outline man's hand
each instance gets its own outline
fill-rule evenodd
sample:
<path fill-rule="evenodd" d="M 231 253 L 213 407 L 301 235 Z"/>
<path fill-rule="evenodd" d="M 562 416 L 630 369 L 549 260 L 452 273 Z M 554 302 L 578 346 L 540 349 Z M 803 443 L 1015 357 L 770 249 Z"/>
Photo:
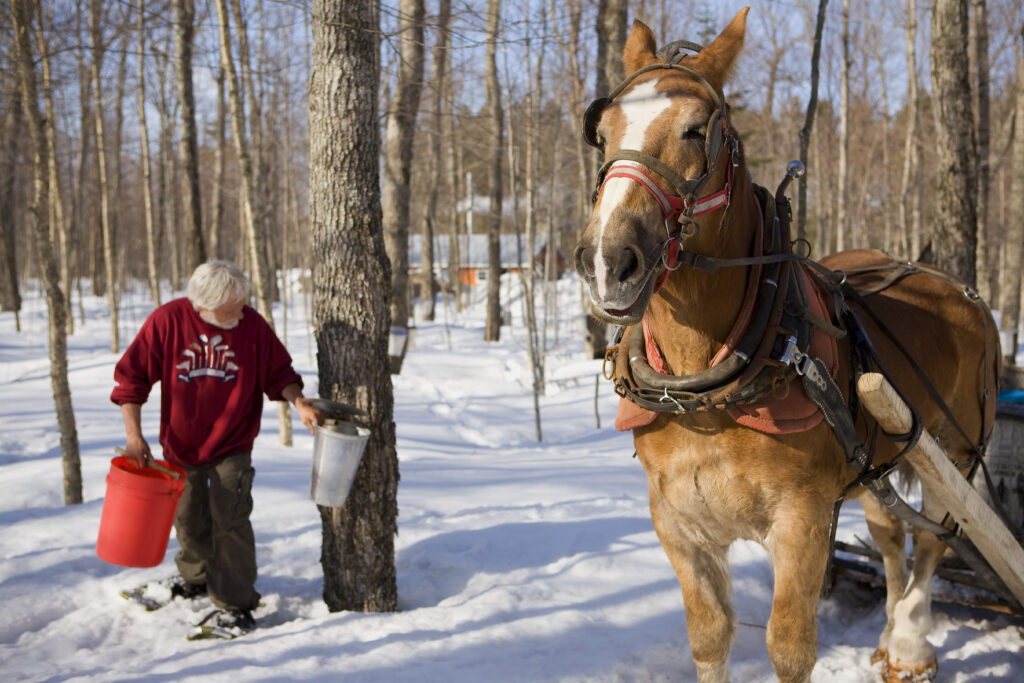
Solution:
<path fill-rule="evenodd" d="M 129 435 L 126 440 L 126 445 L 124 449 L 124 455 L 139 468 L 146 467 L 153 458 L 150 448 L 144 437 L 140 435 Z"/>
<path fill-rule="evenodd" d="M 145 467 L 153 457 L 148 444 L 142 434 L 141 423 L 141 404 L 126 403 L 121 406 L 126 432 L 126 444 L 123 454 L 139 468 Z"/>
<path fill-rule="evenodd" d="M 311 434 L 315 434 L 314 425 L 322 425 L 325 419 L 325 415 L 319 410 L 313 407 L 310 403 L 311 400 L 303 397 L 297 397 L 294 402 L 295 407 L 302 422 L 309 430 Z"/>

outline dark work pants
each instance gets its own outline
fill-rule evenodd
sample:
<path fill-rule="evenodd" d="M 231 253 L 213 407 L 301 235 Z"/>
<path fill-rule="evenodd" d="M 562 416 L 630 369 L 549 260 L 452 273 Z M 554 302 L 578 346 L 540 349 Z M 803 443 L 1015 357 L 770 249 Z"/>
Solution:
<path fill-rule="evenodd" d="M 251 466 L 251 453 L 245 452 L 228 456 L 212 463 L 186 469 L 187 475 L 183 494 L 178 504 L 175 521 L 176 534 L 180 547 L 175 559 L 180 575 L 190 583 L 206 583 L 209 595 L 214 605 L 227 609 L 255 609 L 261 596 L 253 589 L 257 575 L 254 533 L 249 519 L 253 504 L 251 494 L 254 472 Z"/>

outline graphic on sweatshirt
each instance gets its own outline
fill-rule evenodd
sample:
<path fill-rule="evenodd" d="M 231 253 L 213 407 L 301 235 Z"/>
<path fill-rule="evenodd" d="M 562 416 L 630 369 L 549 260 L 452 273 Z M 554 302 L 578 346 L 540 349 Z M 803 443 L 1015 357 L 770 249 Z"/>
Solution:
<path fill-rule="evenodd" d="M 227 344 L 220 344 L 223 340 L 222 335 L 215 335 L 210 339 L 204 334 L 199 334 L 199 343 L 193 342 L 181 353 L 185 360 L 175 366 L 180 371 L 177 376 L 179 381 L 189 382 L 198 377 L 213 377 L 225 383 L 236 379 L 234 372 L 240 369 L 232 360 L 235 355 L 234 351 L 230 350 Z"/>

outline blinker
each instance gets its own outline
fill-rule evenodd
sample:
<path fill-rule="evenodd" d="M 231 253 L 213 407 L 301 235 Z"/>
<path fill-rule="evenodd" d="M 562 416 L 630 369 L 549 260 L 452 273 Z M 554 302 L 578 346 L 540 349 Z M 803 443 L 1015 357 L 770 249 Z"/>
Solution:
<path fill-rule="evenodd" d="M 582 122 L 582 135 L 585 142 L 592 147 L 603 150 L 604 146 L 604 141 L 600 139 L 597 130 L 600 118 L 604 110 L 610 103 L 609 97 L 601 97 L 592 101 L 585 111 Z"/>

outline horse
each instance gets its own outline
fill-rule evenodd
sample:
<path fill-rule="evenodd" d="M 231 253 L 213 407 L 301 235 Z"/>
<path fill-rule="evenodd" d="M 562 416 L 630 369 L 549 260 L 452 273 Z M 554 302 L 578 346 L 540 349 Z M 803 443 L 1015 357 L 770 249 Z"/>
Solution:
<path fill-rule="evenodd" d="M 605 361 L 622 397 L 617 427 L 633 430 L 635 450 L 648 478 L 652 524 L 681 585 L 691 655 L 701 683 L 728 681 L 728 656 L 735 630 L 726 553 L 738 539 L 756 540 L 766 549 L 774 570 L 773 599 L 766 634 L 766 648 L 779 681 L 808 681 L 817 657 L 816 607 L 826 577 L 839 501 L 852 498 L 863 504 L 868 528 L 884 559 L 887 621 L 871 663 L 886 681 L 931 680 L 938 666 L 935 650 L 926 639 L 931 627 L 930 579 L 946 547 L 942 509 L 929 489 L 922 490 L 921 514 L 937 523 L 913 531 L 913 571 L 907 576 L 904 522 L 877 495 L 905 445 L 880 435 L 869 415 L 859 409 L 852 383 L 864 363 L 881 367 L 966 477 L 992 431 L 1001 354 L 992 314 L 973 291 L 955 278 L 922 264 L 899 262 L 873 249 L 842 252 L 813 263 L 788 236 L 788 203 L 753 184 L 722 90 L 743 47 L 748 9 L 742 10 L 710 45 L 674 44 L 676 54 L 657 53 L 653 32 L 639 20 L 633 23 L 622 54 L 628 78 L 617 90 L 590 105 L 582 123 L 585 140 L 605 152 L 591 216 L 574 250 L 575 267 L 588 292 L 592 315 L 619 328 Z M 826 374 L 846 416 L 828 418 L 822 405 L 808 402 L 807 381 L 794 357 Z M 764 415 L 791 397 L 798 406 L 775 425 Z M 851 430 L 851 426 L 862 447 L 849 448 Z"/>

